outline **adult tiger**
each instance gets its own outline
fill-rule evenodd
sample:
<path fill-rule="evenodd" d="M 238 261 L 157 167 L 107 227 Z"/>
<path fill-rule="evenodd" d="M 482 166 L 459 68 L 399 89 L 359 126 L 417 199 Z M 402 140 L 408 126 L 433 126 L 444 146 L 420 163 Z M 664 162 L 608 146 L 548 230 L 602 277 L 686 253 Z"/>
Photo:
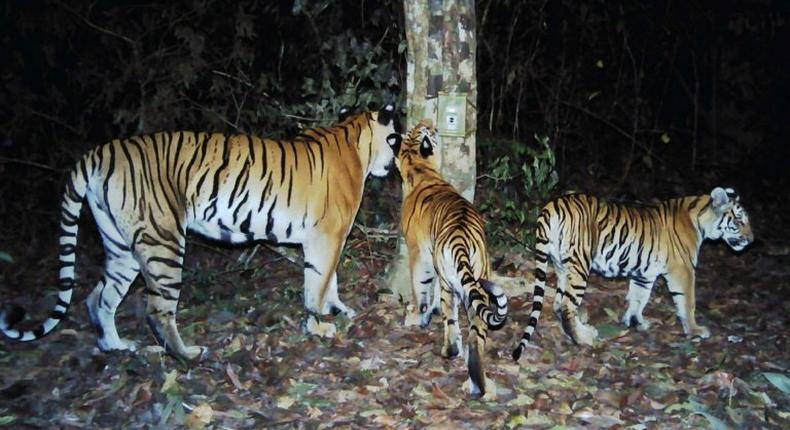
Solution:
<path fill-rule="evenodd" d="M 467 359 L 470 391 L 474 397 L 482 396 L 489 392 L 493 395 L 493 384 L 487 382 L 483 364 L 487 330 L 497 330 L 504 325 L 507 313 L 507 299 L 500 288 L 487 280 L 491 274 L 486 245 L 483 220 L 470 203 L 460 196 L 456 190 L 441 177 L 434 153 L 438 143 L 438 134 L 429 120 L 423 120 L 404 137 L 394 135 L 393 148 L 404 185 L 404 197 L 402 215 L 402 227 L 408 249 L 414 303 L 421 303 L 423 328 L 429 324 L 433 312 L 440 301 L 444 327 L 444 339 L 442 354 L 449 358 L 457 357 L 462 349 L 458 316 L 458 300 L 463 300 L 469 322 L 468 347 Z M 433 307 L 427 309 L 427 293 L 425 289 L 430 285 L 434 285 Z"/>
<path fill-rule="evenodd" d="M 687 335 L 707 338 L 710 334 L 707 328 L 695 322 L 695 270 L 702 241 L 722 239 L 734 250 L 740 251 L 755 239 L 746 212 L 733 189 L 717 187 L 709 194 L 664 200 L 655 205 L 638 206 L 610 203 L 592 196 L 577 194 L 563 196 L 545 205 L 538 219 L 533 307 L 528 325 L 519 344 L 512 354 L 517 361 L 534 332 L 542 309 L 548 259 L 554 264 L 558 281 L 557 294 L 554 300 L 554 310 L 561 322 L 564 332 L 577 344 L 590 344 L 597 335 L 595 328 L 580 321 L 577 312 L 584 296 L 589 272 L 593 270 L 607 277 L 629 277 L 630 281 L 627 298 L 628 306 L 623 318 L 624 324 L 643 330 L 650 328 L 642 313 L 649 299 L 655 280 L 660 276 L 664 277 L 676 307 L 676 313 Z"/>
<path fill-rule="evenodd" d="M 48 320 L 32 332 L 12 329 L 25 313 L 20 308 L 8 307 L 0 314 L 0 329 L 9 337 L 27 342 L 48 334 L 66 314 L 75 284 L 74 269 L 79 214 L 83 200 L 87 200 L 99 229 L 106 255 L 104 275 L 87 299 L 90 318 L 98 333 L 98 345 L 102 351 L 134 349 L 136 345 L 118 336 L 113 316 L 132 282 L 141 273 L 146 283 L 148 323 L 157 337 L 173 355 L 186 359 L 198 358 L 205 348 L 184 345 L 176 326 L 176 308 L 182 286 L 182 272 L 187 230 L 212 239 L 235 243 L 261 239 L 279 243 L 302 244 L 304 255 L 304 305 L 309 315 L 305 320 L 305 331 L 332 337 L 334 325 L 320 322 L 315 315 L 339 310 L 352 318 L 356 314 L 338 298 L 336 268 L 340 254 L 359 207 L 367 175 L 386 176 L 394 157 L 385 139 L 397 130 L 397 112 L 391 103 L 379 111 L 356 114 L 331 127 L 308 130 L 292 140 L 269 140 L 250 135 L 232 135 L 189 132 L 166 132 L 111 141 L 86 153 L 69 175 L 62 201 L 60 225 L 60 263 L 58 300 Z"/>

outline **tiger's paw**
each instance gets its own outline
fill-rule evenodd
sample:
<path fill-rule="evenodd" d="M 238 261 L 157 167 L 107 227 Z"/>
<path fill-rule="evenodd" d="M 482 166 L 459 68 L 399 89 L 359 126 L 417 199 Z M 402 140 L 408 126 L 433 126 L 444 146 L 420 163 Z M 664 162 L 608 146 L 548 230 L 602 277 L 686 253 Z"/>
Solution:
<path fill-rule="evenodd" d="M 467 380 L 463 383 L 462 388 L 464 391 L 469 392 L 472 398 L 482 401 L 495 401 L 497 397 L 496 391 L 496 385 L 492 379 L 488 378 L 485 379 L 485 392 L 481 394 L 481 390 L 472 382 L 471 378 L 467 378 Z"/>
<path fill-rule="evenodd" d="M 697 326 L 690 329 L 688 335 L 690 337 L 699 337 L 703 339 L 706 339 L 710 337 L 710 331 L 707 327 L 703 326 Z"/>
<path fill-rule="evenodd" d="M 208 348 L 204 346 L 189 346 L 184 348 L 184 352 L 185 358 L 189 361 L 200 361 L 205 358 L 208 352 Z"/>
<path fill-rule="evenodd" d="M 464 348 L 463 344 L 461 340 L 460 336 L 458 336 L 455 342 L 451 341 L 443 345 L 441 353 L 444 358 L 452 359 L 462 355 L 465 357 L 467 352 Z"/>
<path fill-rule="evenodd" d="M 405 317 L 404 322 L 405 327 L 413 326 L 422 324 L 422 316 L 411 304 L 407 308 Z"/>
<path fill-rule="evenodd" d="M 134 352 L 138 350 L 138 346 L 137 343 L 131 340 L 123 338 L 117 339 L 113 342 L 107 339 L 99 338 L 97 342 L 99 348 L 102 352 L 121 351 L 129 351 Z"/>
<path fill-rule="evenodd" d="M 323 314 L 328 314 L 330 313 L 334 315 L 342 314 L 350 320 L 355 318 L 357 314 L 354 310 L 350 308 L 340 301 L 338 300 L 333 302 L 327 302 Z"/>
<path fill-rule="evenodd" d="M 651 323 L 642 317 L 635 315 L 626 314 L 623 318 L 623 322 L 627 327 L 631 328 L 635 328 L 639 331 L 648 331 L 651 327 Z"/>
<path fill-rule="evenodd" d="M 302 327 L 303 333 L 310 335 L 314 335 L 327 338 L 331 338 L 335 337 L 336 331 L 336 326 L 331 323 L 321 322 L 313 315 L 307 315 L 302 322 Z"/>
<path fill-rule="evenodd" d="M 429 326 L 434 315 L 441 315 L 437 308 L 430 307 L 432 308 L 427 308 L 422 312 L 420 322 L 420 327 L 424 329 Z"/>
<path fill-rule="evenodd" d="M 585 345 L 592 346 L 594 342 L 598 335 L 598 332 L 596 328 L 590 325 L 582 323 L 579 321 L 577 321 L 576 330 L 576 342 L 581 345 Z"/>

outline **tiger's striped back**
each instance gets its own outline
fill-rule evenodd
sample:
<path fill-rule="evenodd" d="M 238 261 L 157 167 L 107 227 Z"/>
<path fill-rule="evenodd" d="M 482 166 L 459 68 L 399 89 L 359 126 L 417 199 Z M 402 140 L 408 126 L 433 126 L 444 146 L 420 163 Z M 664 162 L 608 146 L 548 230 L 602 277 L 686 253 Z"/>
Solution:
<path fill-rule="evenodd" d="M 707 329 L 696 325 L 694 317 L 694 273 L 701 244 L 706 239 L 724 239 L 734 250 L 741 250 L 754 240 L 747 214 L 732 189 L 715 188 L 710 195 L 693 196 L 666 200 L 654 205 L 635 205 L 612 203 L 584 194 L 567 195 L 546 203 L 537 220 L 533 304 L 529 321 L 518 347 L 514 350 L 513 359 L 518 359 L 534 333 L 542 310 L 549 260 L 554 265 L 558 280 L 554 309 L 562 323 L 563 330 L 575 343 L 590 344 L 595 336 L 595 329 L 578 320 L 577 311 L 582 302 L 590 272 L 594 271 L 606 277 L 626 277 L 630 279 L 628 300 L 630 305 L 624 317 L 625 324 L 645 329 L 649 325 L 641 316 L 655 280 L 660 276 L 667 278 L 669 288 L 678 309 L 678 316 L 688 334 L 708 335 Z"/>
<path fill-rule="evenodd" d="M 434 155 L 438 144 L 438 134 L 430 122 L 423 120 L 394 149 L 398 155 L 396 160 L 404 185 L 404 198 L 402 216 L 402 227 L 409 250 L 412 279 L 413 299 L 417 302 L 427 295 L 423 289 L 434 284 L 434 305 L 423 313 L 423 326 L 427 326 L 434 308 L 441 305 L 445 333 L 442 353 L 448 357 L 457 356 L 462 350 L 459 329 L 456 297 L 462 301 L 469 321 L 468 352 L 467 356 L 470 387 L 473 396 L 484 396 L 491 384 L 487 383 L 484 368 L 484 350 L 488 330 L 497 330 L 504 325 L 507 314 L 507 300 L 502 289 L 489 281 L 491 273 L 486 244 L 483 219 L 469 202 L 440 176 Z"/>
<path fill-rule="evenodd" d="M 385 140 L 397 130 L 397 116 L 393 104 L 379 111 L 352 115 L 335 126 L 310 130 L 292 140 L 269 140 L 250 135 L 232 135 L 186 131 L 157 133 L 112 141 L 87 152 L 71 172 L 63 197 L 61 221 L 59 298 L 51 317 L 35 330 L 22 332 L 12 328 L 22 315 L 15 307 L 0 313 L 0 328 L 7 336 L 28 342 L 49 333 L 66 313 L 74 285 L 74 267 L 78 219 L 83 200 L 87 200 L 96 221 L 107 256 L 104 275 L 87 300 L 91 319 L 99 334 L 99 346 L 102 350 L 133 349 L 135 345 L 118 337 L 113 314 L 133 281 L 141 272 L 146 281 L 148 320 L 156 335 L 172 353 L 183 358 L 194 358 L 204 350 L 184 345 L 174 323 L 176 306 L 182 285 L 182 273 L 186 234 L 190 230 L 212 239 L 235 243 L 261 239 L 275 242 L 302 244 L 305 255 L 305 307 L 313 316 L 336 310 L 354 315 L 338 298 L 335 269 L 345 240 L 358 209 L 367 175 L 386 176 L 394 157 Z M 320 323 L 316 317 L 307 322 L 307 331 L 333 335 L 332 326 Z"/>

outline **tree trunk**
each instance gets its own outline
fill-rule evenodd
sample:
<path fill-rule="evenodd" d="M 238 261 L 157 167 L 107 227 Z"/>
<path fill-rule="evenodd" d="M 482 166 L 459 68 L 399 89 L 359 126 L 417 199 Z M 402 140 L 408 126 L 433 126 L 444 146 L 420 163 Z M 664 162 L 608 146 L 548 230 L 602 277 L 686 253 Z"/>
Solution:
<path fill-rule="evenodd" d="M 436 125 L 439 94 L 466 93 L 465 137 L 454 137 L 442 136 L 441 161 L 441 173 L 468 201 L 473 201 L 476 175 L 475 153 L 476 109 L 477 104 L 475 15 L 474 0 L 404 0 L 407 43 L 407 131 L 424 118 L 431 118 Z M 388 271 L 386 282 L 394 293 L 406 300 L 411 299 L 411 277 L 408 267 L 408 256 L 405 243 L 402 236 L 398 244 L 398 252 Z"/>

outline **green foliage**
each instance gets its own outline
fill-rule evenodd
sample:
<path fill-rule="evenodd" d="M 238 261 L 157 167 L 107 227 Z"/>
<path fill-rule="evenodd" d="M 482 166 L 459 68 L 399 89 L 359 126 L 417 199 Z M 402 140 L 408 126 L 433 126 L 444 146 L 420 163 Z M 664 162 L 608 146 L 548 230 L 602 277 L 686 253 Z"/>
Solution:
<path fill-rule="evenodd" d="M 533 229 L 535 221 L 543 204 L 553 194 L 558 182 L 555 153 L 550 144 L 547 136 L 536 135 L 534 137 L 537 145 L 531 146 L 517 141 L 491 140 L 481 139 L 481 146 L 490 145 L 499 150 L 504 149 L 508 152 L 495 158 L 487 165 L 485 159 L 480 170 L 492 173 L 480 177 L 494 182 L 491 191 L 487 190 L 488 185 L 484 185 L 485 200 L 480 207 L 489 220 L 489 236 L 492 240 L 506 243 L 513 242 L 530 247 L 535 243 Z"/>

